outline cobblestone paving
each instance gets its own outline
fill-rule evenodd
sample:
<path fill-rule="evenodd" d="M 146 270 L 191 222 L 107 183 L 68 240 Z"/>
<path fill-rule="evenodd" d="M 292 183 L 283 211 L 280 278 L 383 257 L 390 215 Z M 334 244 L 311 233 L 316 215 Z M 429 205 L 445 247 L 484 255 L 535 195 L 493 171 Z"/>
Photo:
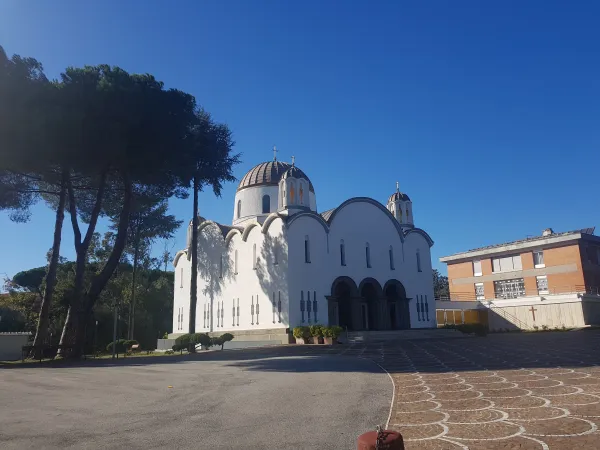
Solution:
<path fill-rule="evenodd" d="M 468 449 L 600 449 L 600 333 L 595 331 L 493 335 L 483 338 L 410 341 L 349 347 L 341 353 L 372 359 L 388 371 L 395 382 L 395 396 L 388 427 L 403 433 L 407 450 Z"/>

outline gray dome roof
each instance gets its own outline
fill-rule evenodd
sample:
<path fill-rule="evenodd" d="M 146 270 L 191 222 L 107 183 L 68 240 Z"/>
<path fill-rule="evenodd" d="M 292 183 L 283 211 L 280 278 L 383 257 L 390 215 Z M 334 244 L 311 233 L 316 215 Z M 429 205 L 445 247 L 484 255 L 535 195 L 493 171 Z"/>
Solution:
<path fill-rule="evenodd" d="M 411 201 L 409 197 L 405 194 L 398 191 L 397 191 L 389 197 L 388 202 L 389 203 L 400 200 L 403 201 Z"/>
<path fill-rule="evenodd" d="M 270 161 L 258 164 L 245 174 L 238 186 L 237 191 L 250 187 L 272 185 L 277 186 L 282 178 L 287 178 L 288 176 L 292 176 L 296 178 L 305 178 L 309 183 L 309 190 L 314 193 L 314 188 L 310 180 L 302 170 L 288 163 L 279 161 Z M 291 173 L 287 174 L 288 170 Z"/>

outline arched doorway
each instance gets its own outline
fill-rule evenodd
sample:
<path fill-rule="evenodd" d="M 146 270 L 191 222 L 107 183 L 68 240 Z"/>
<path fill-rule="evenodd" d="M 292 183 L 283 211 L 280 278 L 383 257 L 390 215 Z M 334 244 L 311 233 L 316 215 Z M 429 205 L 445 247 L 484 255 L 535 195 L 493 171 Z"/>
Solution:
<path fill-rule="evenodd" d="M 404 286 L 397 280 L 389 280 L 385 285 L 383 289 L 386 301 L 385 314 L 389 329 L 411 329 L 410 320 L 409 301 L 406 296 L 406 292 Z"/>
<path fill-rule="evenodd" d="M 359 307 L 360 329 L 363 330 L 377 330 L 386 329 L 385 324 L 382 318 L 382 289 L 379 283 L 374 278 L 366 278 L 359 284 L 360 303 Z"/>
<path fill-rule="evenodd" d="M 331 295 L 328 299 L 328 323 L 331 325 L 338 325 L 345 329 L 352 330 L 360 329 L 357 315 L 358 297 L 358 290 L 353 280 L 348 277 L 339 277 L 332 283 Z"/>

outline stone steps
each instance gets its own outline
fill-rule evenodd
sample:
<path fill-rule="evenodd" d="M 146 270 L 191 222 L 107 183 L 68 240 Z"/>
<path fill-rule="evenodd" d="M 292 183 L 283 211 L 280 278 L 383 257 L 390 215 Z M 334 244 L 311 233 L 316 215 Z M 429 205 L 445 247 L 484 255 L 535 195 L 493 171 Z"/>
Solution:
<path fill-rule="evenodd" d="M 347 342 L 352 344 L 403 340 L 441 339 L 466 337 L 466 335 L 457 330 L 451 329 L 443 329 L 421 329 L 405 330 L 383 331 L 368 331 L 348 332 L 347 337 L 344 331 L 340 337 L 341 342 Z"/>

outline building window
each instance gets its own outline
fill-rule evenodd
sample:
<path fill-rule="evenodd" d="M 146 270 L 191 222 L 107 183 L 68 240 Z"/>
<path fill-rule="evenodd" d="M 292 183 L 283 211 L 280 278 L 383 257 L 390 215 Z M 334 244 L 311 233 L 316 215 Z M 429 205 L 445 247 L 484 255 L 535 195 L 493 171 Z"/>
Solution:
<path fill-rule="evenodd" d="M 479 260 L 474 260 L 473 263 L 473 268 L 474 276 L 482 276 L 482 268 L 481 261 Z"/>
<path fill-rule="evenodd" d="M 393 248 L 394 247 L 390 246 L 389 251 L 389 256 L 390 270 L 395 270 L 395 265 L 394 261 Z"/>
<path fill-rule="evenodd" d="M 418 249 L 416 255 L 417 266 L 418 272 L 422 272 L 421 263 L 420 252 Z"/>
<path fill-rule="evenodd" d="M 534 251 L 533 253 L 534 267 L 537 268 L 541 268 L 545 267 L 544 260 L 544 256 L 543 251 L 539 250 L 541 251 Z"/>
<path fill-rule="evenodd" d="M 304 314 L 305 310 L 304 291 L 301 291 L 300 309 L 301 311 L 301 320 L 303 324 L 305 321 L 305 316 Z"/>
<path fill-rule="evenodd" d="M 262 200 L 262 212 L 263 214 L 268 213 L 270 213 L 270 196 L 268 195 L 263 195 Z"/>
<path fill-rule="evenodd" d="M 343 238 L 340 242 L 340 254 L 341 266 L 346 266 L 345 248 L 345 244 Z"/>
<path fill-rule="evenodd" d="M 239 251 L 235 250 L 234 255 L 234 274 L 238 275 L 238 252 Z"/>
<path fill-rule="evenodd" d="M 256 248 L 256 244 L 253 244 L 253 254 L 252 258 L 253 258 L 252 263 L 252 267 L 255 271 L 257 267 L 257 261 Z"/>
<path fill-rule="evenodd" d="M 180 273 L 180 288 L 183 288 L 183 279 L 184 275 L 183 268 L 181 268 Z"/>
<path fill-rule="evenodd" d="M 370 245 L 367 241 L 365 249 L 366 263 L 367 268 L 371 268 L 371 258 L 370 249 Z"/>
<path fill-rule="evenodd" d="M 318 309 L 318 304 L 317 300 L 316 291 L 313 291 L 313 306 L 314 320 L 316 324 L 318 321 L 317 315 Z"/>
<path fill-rule="evenodd" d="M 485 300 L 484 285 L 483 283 L 475 283 L 475 290 L 476 300 Z"/>
<path fill-rule="evenodd" d="M 239 219 L 241 216 L 241 200 L 238 200 L 237 207 L 237 218 Z"/>
<path fill-rule="evenodd" d="M 277 243 L 274 243 L 273 248 L 273 263 L 274 265 L 278 265 L 278 255 L 279 251 Z"/>
<path fill-rule="evenodd" d="M 521 297 L 525 296 L 525 289 L 523 277 L 519 279 L 503 280 L 494 282 L 495 297 L 501 299 L 512 299 Z"/>
<path fill-rule="evenodd" d="M 407 204 L 406 207 L 406 216 L 407 222 L 409 221 L 410 213 L 408 206 Z"/>
<path fill-rule="evenodd" d="M 537 276 L 536 279 L 538 294 L 547 294 L 549 293 L 547 276 Z"/>
<path fill-rule="evenodd" d="M 492 258 L 492 268 L 493 272 L 505 272 L 509 271 L 522 270 L 521 255 L 513 255 L 497 258 Z"/>
<path fill-rule="evenodd" d="M 219 268 L 219 278 L 223 279 L 223 255 L 220 255 Z"/>
<path fill-rule="evenodd" d="M 304 245 L 305 255 L 305 263 L 309 263 L 311 262 L 310 257 L 310 249 L 309 238 L 307 234 L 305 237 Z"/>

